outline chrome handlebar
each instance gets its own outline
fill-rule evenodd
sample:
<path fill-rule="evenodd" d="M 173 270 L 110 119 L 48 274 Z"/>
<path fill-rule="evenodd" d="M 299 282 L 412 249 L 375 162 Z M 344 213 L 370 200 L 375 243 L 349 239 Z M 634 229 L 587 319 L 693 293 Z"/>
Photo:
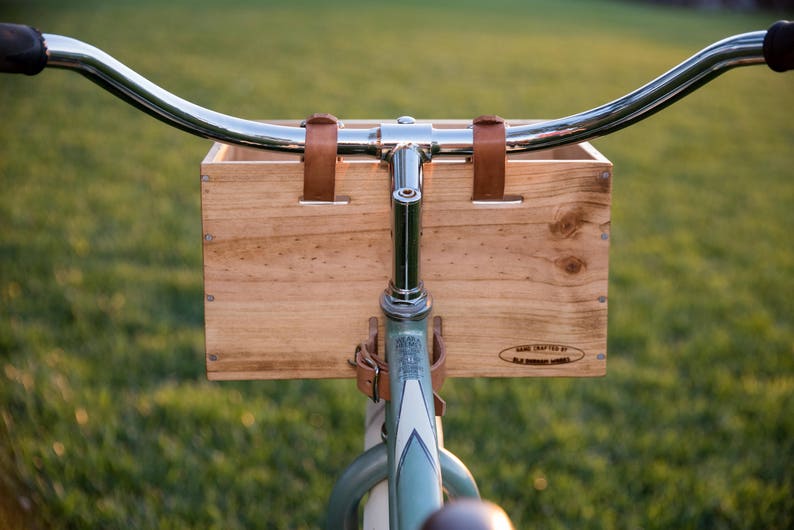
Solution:
<path fill-rule="evenodd" d="M 559 119 L 506 128 L 507 152 L 532 151 L 590 140 L 610 133 L 642 120 L 676 101 L 731 68 L 765 62 L 763 49 L 766 30 L 733 36 L 713 44 L 639 89 L 623 97 L 591 110 Z M 302 153 L 305 145 L 305 129 L 241 119 L 204 108 L 180 98 L 149 81 L 101 50 L 75 39 L 51 34 L 44 34 L 48 58 L 46 66 L 77 71 L 115 95 L 170 125 L 199 136 L 225 143 L 276 151 Z M 343 155 L 363 154 L 384 157 L 400 139 L 380 126 L 369 129 L 340 129 L 338 136 L 338 154 Z M 473 134 L 472 129 L 440 129 L 427 126 L 421 128 L 421 142 L 429 155 L 468 155 L 472 154 Z"/>

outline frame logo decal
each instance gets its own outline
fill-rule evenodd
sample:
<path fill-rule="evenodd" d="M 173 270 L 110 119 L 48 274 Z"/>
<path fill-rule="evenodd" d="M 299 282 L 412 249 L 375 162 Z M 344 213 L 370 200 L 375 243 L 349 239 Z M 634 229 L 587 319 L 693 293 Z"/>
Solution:
<path fill-rule="evenodd" d="M 585 355 L 584 351 L 574 347 L 556 344 L 544 343 L 535 343 L 510 347 L 501 351 L 499 356 L 502 360 L 516 365 L 531 366 L 547 366 L 568 364 L 576 362 L 582 359 Z"/>

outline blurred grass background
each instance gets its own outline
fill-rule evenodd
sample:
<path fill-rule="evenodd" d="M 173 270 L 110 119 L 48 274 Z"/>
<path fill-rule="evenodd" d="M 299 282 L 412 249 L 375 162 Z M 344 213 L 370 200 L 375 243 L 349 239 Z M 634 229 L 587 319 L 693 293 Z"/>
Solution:
<path fill-rule="evenodd" d="M 210 143 L 173 131 L 69 72 L 46 71 L 37 78 L 0 78 L 0 498 L 0 528 L 317 528 L 324 522 L 324 505 L 335 478 L 360 450 L 364 400 L 348 381 L 207 383 L 204 372 L 198 165 Z M 662 114 L 595 144 L 615 165 L 612 235 L 608 377 L 596 380 L 454 380 L 445 384 L 447 446 L 471 466 L 484 496 L 503 504 L 518 528 L 794 528 L 794 77 L 752 68 L 732 72 Z M 679 10 L 621 2 L 583 1 L 400 2 L 180 2 L 87 1 L 0 4 L 0 18 L 79 38 L 99 46 L 167 89 L 215 110 L 252 118 L 302 118 L 314 112 L 330 112 L 344 119 L 382 117 L 469 118 L 486 113 L 518 118 L 555 117 L 595 106 L 635 88 L 713 41 L 735 33 L 766 28 L 775 16 Z"/>

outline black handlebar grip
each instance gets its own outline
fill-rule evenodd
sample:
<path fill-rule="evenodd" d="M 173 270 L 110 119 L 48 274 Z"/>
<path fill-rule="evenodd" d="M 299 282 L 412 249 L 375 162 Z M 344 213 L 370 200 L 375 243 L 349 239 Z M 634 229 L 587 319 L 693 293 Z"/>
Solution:
<path fill-rule="evenodd" d="M 22 73 L 28 75 L 38 74 L 47 64 L 47 57 L 46 48 L 42 34 L 34 28 L 22 25 L 4 23 L 0 23 L 0 72 L 7 73 Z"/>
<path fill-rule="evenodd" d="M 781 20 L 772 25 L 768 30 L 764 40 L 763 51 L 766 62 L 771 69 L 777 72 L 782 72 L 794 69 L 794 22 Z"/>

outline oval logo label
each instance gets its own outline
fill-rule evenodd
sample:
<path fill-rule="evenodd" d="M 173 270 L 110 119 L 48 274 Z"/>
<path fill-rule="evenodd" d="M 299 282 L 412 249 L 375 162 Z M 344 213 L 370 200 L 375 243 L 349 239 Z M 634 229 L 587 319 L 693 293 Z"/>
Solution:
<path fill-rule="evenodd" d="M 545 343 L 537 343 L 516 346 L 502 350 L 499 354 L 500 359 L 507 362 L 518 365 L 531 366 L 547 366 L 567 364 L 575 362 L 584 358 L 585 354 L 582 350 L 569 346 Z"/>

